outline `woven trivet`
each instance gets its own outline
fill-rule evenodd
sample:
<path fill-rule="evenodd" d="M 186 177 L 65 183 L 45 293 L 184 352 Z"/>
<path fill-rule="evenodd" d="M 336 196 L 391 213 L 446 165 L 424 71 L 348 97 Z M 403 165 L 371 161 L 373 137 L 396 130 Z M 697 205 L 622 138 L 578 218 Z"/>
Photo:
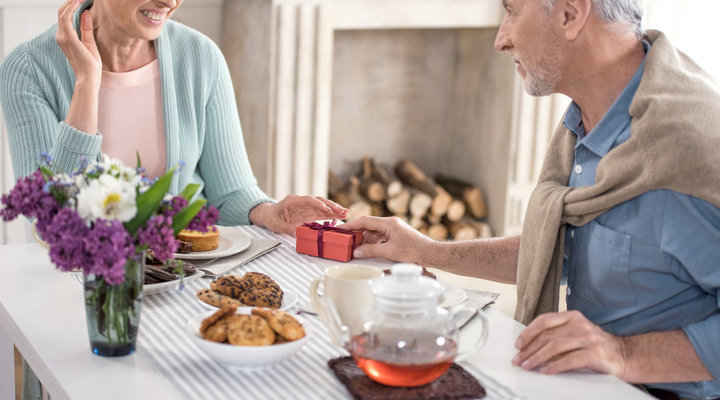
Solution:
<path fill-rule="evenodd" d="M 380 384 L 370 379 L 356 364 L 352 357 L 340 357 L 328 361 L 328 365 L 354 398 L 360 400 L 366 400 L 395 399 L 399 400 L 410 399 L 446 400 L 465 399 L 478 399 L 485 396 L 485 390 L 476 379 L 460 366 L 453 363 L 443 376 L 426 385 L 417 387 L 393 387 Z"/>

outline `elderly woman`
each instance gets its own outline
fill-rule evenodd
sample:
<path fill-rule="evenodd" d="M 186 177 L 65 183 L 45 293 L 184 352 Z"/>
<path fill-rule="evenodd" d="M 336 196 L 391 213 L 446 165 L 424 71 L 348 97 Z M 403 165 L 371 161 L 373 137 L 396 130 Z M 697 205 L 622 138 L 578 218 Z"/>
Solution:
<path fill-rule="evenodd" d="M 220 210 L 220 223 L 225 225 L 256 224 L 277 232 L 292 234 L 298 224 L 314 220 L 347 217 L 347 210 L 322 197 L 290 196 L 276 203 L 260 190 L 252 173 L 244 145 L 229 71 L 218 47 L 204 35 L 169 19 L 183 0 L 68 0 L 59 8 L 57 25 L 10 53 L 0 67 L 0 99 L 7 125 L 15 177 L 27 176 L 36 169 L 41 152 L 49 152 L 59 171 L 72 172 L 81 158 L 96 159 L 104 152 L 133 166 L 138 152 L 150 178 L 160 176 L 172 165 L 185 163 L 173 178 L 172 189 L 176 192 L 190 182 L 200 183 L 203 195 Z M 24 398 L 36 397 L 39 392 L 36 378 L 25 378 Z"/>
<path fill-rule="evenodd" d="M 182 163 L 186 166 L 173 177 L 172 189 L 176 192 L 190 182 L 200 183 L 203 195 L 220 210 L 220 223 L 224 225 L 255 224 L 277 232 L 292 234 L 299 223 L 320 219 L 345 218 L 347 210 L 321 197 L 289 196 L 275 203 L 259 188 L 251 170 L 245 148 L 228 68 L 218 47 L 208 37 L 169 19 L 183 0 L 68 0 L 59 8 L 57 25 L 9 54 L 0 68 L 0 98 L 7 126 L 15 177 L 26 176 L 35 170 L 41 152 L 49 152 L 58 171 L 71 172 L 81 156 L 93 160 L 105 152 L 129 165 L 135 165 L 137 151 L 150 177 L 160 176 L 171 166 Z"/>

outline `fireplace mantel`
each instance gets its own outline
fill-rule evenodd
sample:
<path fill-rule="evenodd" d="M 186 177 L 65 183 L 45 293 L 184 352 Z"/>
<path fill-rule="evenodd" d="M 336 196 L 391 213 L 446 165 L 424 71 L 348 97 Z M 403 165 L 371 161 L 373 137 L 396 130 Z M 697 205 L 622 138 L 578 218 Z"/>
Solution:
<path fill-rule="evenodd" d="M 478 184 L 486 191 L 490 212 L 489 222 L 497 234 L 519 234 L 527 200 L 535 181 L 547 142 L 564 102 L 553 97 L 538 99 L 524 95 L 509 58 L 494 51 L 492 41 L 504 13 L 499 0 L 245 0 L 224 2 L 223 47 L 233 78 L 246 144 L 254 172 L 262 188 L 276 199 L 291 194 L 327 195 L 327 170 L 343 167 L 330 164 L 338 149 L 331 149 L 331 142 L 354 126 L 343 122 L 357 120 L 361 126 L 364 116 L 376 115 L 371 99 L 363 105 L 349 104 L 344 100 L 363 90 L 363 81 L 340 85 L 332 79 L 353 79 L 353 73 L 337 70 L 337 63 L 354 68 L 352 57 L 368 62 L 368 41 L 377 36 L 382 42 L 377 51 L 385 51 L 381 62 L 392 61 L 387 36 L 396 31 L 408 32 L 413 41 L 424 32 L 438 32 L 442 37 L 434 46 L 450 43 L 456 47 L 450 58 L 452 63 L 436 68 L 451 79 L 449 106 L 444 103 L 422 105 L 433 114 L 443 107 L 452 109 L 439 117 L 448 120 L 427 140 L 445 149 L 444 160 L 434 161 L 444 173 L 450 173 Z M 350 147 L 359 140 L 365 146 L 374 140 L 366 129 L 344 141 Z M 403 128 L 397 120 L 377 122 L 383 135 L 392 133 L 388 126 Z M 467 58 L 472 68 L 482 69 L 483 83 L 462 64 Z M 363 44 L 360 50 L 341 47 L 355 42 L 355 34 Z M 417 98 L 427 99 L 435 94 L 425 86 Z M 476 150 L 478 154 L 460 154 L 463 144 Z M 388 77 L 390 88 L 399 80 Z M 444 47 L 434 52 L 443 55 L 448 53 Z M 473 87 L 479 94 L 467 93 Z M 479 135 L 492 135 L 480 141 Z"/>

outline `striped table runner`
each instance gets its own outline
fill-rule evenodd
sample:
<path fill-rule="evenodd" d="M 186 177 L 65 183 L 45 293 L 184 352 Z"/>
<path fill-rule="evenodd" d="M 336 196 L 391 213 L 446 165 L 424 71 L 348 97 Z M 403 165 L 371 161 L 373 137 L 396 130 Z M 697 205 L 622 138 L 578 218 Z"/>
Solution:
<path fill-rule="evenodd" d="M 326 328 L 319 318 L 305 314 L 301 316 L 310 336 L 305 346 L 292 358 L 270 368 L 255 370 L 242 370 L 230 369 L 216 363 L 194 346 L 185 332 L 185 325 L 190 317 L 209 310 L 208 306 L 196 299 L 195 292 L 200 289 L 209 287 L 210 280 L 203 278 L 188 283 L 184 289 L 144 297 L 136 352 L 141 355 L 183 395 L 188 399 L 341 399 L 350 397 L 343 385 L 338 381 L 327 366 L 328 359 L 348 354 L 331 343 Z M 236 272 L 240 274 L 251 271 L 266 273 L 278 282 L 283 289 L 297 294 L 301 303 L 308 303 L 308 287 L 312 280 L 322 275 L 325 267 L 311 257 L 297 254 L 291 244 L 284 241 L 277 249 L 239 268 Z M 487 400 L 518 398 L 514 393 L 471 365 L 463 363 L 464 367 L 478 379 L 488 392 Z M 244 226 L 235 228 L 251 236 L 278 239 L 277 235 L 258 227 Z"/>

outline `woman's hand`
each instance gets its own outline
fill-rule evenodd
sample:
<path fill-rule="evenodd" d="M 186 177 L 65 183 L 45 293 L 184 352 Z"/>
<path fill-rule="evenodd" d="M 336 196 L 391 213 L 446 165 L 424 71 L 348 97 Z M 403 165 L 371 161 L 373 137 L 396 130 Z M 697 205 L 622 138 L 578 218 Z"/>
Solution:
<path fill-rule="evenodd" d="M 58 26 L 56 34 L 56 41 L 63 51 L 69 62 L 75 74 L 76 82 L 80 82 L 86 84 L 91 85 L 99 90 L 102 73 L 102 61 L 95 40 L 93 32 L 93 21 L 91 13 L 87 9 L 81 16 L 81 32 L 82 40 L 79 39 L 73 25 L 73 15 L 80 4 L 80 0 L 67 0 L 58 10 Z"/>
<path fill-rule="evenodd" d="M 250 219 L 253 224 L 266 227 L 272 231 L 289 235 L 294 236 L 296 227 L 304 223 L 312 222 L 317 220 L 340 219 L 346 218 L 348 214 L 348 210 L 333 202 L 322 197 L 289 195 L 276 204 L 266 203 L 261 204 L 253 208 L 250 213 Z"/>

